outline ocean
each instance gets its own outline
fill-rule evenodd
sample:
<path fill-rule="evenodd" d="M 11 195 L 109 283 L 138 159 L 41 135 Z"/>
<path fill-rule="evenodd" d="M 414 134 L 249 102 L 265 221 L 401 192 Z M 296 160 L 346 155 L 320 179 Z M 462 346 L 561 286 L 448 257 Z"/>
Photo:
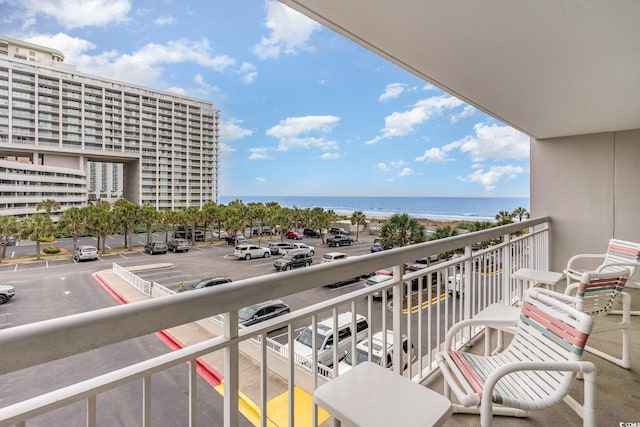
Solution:
<path fill-rule="evenodd" d="M 367 217 L 388 217 L 395 214 L 404 213 L 416 218 L 426 218 L 436 220 L 493 221 L 498 212 L 503 211 L 511 212 L 518 207 L 523 207 L 529 212 L 530 198 L 471 197 L 326 197 L 304 196 L 220 196 L 218 202 L 225 205 L 234 200 L 241 200 L 246 204 L 250 202 L 276 202 L 285 207 L 309 208 L 320 207 L 326 210 L 333 209 L 338 215 L 349 215 L 355 211 L 362 211 Z"/>

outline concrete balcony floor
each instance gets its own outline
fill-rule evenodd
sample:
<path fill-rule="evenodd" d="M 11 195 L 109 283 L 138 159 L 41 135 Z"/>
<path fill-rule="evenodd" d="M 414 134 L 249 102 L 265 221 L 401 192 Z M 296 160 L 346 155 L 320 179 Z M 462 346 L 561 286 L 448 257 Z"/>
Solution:
<path fill-rule="evenodd" d="M 631 369 L 627 370 L 587 352 L 583 358 L 596 364 L 597 368 L 597 392 L 596 396 L 597 414 L 596 426 L 618 426 L 622 423 L 640 423 L 640 316 L 631 316 Z M 582 426 L 582 419 L 564 402 L 546 409 L 529 412 L 528 418 L 518 418 L 494 416 L 493 425 L 497 427 L 529 426 Z M 591 335 L 588 342 L 591 346 L 601 349 L 606 349 L 615 355 L 620 355 L 622 334 L 620 330 Z M 479 426 L 480 415 L 455 414 L 443 425 L 451 427 L 457 426 Z M 640 289 L 626 289 L 632 296 L 632 310 L 640 311 Z M 582 380 L 576 380 L 573 385 L 571 395 L 581 403 L 583 392 Z M 484 348 L 484 340 L 480 338 L 468 351 L 481 354 Z M 620 321 L 620 315 L 610 315 L 597 321 L 596 325 Z M 443 392 L 442 377 L 437 379 L 429 384 L 429 388 L 441 393 Z"/>

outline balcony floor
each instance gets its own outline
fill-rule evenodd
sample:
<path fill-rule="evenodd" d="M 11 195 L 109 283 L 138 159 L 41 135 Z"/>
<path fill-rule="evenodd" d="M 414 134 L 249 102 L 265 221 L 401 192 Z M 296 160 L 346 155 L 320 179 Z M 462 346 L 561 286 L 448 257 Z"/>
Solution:
<path fill-rule="evenodd" d="M 617 426 L 621 423 L 640 423 L 640 350 L 640 316 L 631 316 L 631 369 L 627 370 L 592 354 L 585 353 L 584 359 L 595 363 L 597 367 L 597 392 L 596 396 L 597 414 L 596 426 Z M 497 427 L 527 426 L 582 426 L 582 420 L 568 405 L 561 403 L 550 408 L 530 412 L 528 418 L 516 418 L 495 416 L 493 425 Z M 614 354 L 619 354 L 621 347 L 621 330 L 591 335 L 588 343 L 595 348 L 613 349 Z M 479 415 L 455 414 L 443 425 L 448 426 L 479 426 Z M 583 386 L 582 380 L 574 381 L 571 395 L 582 403 Z M 627 289 L 632 296 L 632 310 L 640 311 L 640 289 Z M 430 388 L 442 394 L 443 390 L 442 378 L 439 377 L 429 384 Z M 481 353 L 485 347 L 482 339 L 474 344 L 469 351 Z M 612 315 L 597 321 L 596 326 L 613 320 L 619 322 L 621 316 Z"/>

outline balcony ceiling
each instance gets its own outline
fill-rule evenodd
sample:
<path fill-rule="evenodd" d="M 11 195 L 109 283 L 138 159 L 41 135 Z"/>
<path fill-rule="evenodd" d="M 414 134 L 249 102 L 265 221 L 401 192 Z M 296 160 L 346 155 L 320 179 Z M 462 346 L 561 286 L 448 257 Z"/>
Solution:
<path fill-rule="evenodd" d="M 535 138 L 544 138 L 640 128 L 640 0 L 598 1 L 592 0 L 522 1 L 502 0 L 467 1 L 427 0 L 280 0 L 280 1 L 479 109 Z"/>

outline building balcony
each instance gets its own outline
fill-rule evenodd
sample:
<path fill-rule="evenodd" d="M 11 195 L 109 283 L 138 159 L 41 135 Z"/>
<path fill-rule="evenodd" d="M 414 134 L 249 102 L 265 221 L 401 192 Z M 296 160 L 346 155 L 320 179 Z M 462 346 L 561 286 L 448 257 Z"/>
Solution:
<path fill-rule="evenodd" d="M 397 337 L 405 333 L 416 350 L 416 359 L 402 375 L 442 393 L 442 384 L 433 360 L 448 330 L 455 322 L 472 317 L 490 303 L 506 302 L 517 284 L 511 273 L 520 268 L 549 269 L 550 218 L 541 218 L 454 237 L 350 258 L 344 261 L 314 265 L 290 272 L 255 277 L 200 291 L 177 294 L 157 284 L 146 282 L 115 264 L 108 280 L 127 304 L 28 325 L 0 330 L 0 346 L 4 351 L 0 373 L 5 378 L 16 378 L 20 370 L 36 369 L 44 363 L 114 346 L 155 333 L 176 338 L 179 349 L 91 378 L 85 378 L 58 390 L 44 390 L 23 402 L 0 403 L 0 425 L 27 425 L 37 416 L 37 423 L 51 423 L 62 410 L 68 423 L 76 425 L 117 424 L 119 415 L 100 412 L 101 403 L 108 400 L 123 401 L 134 395 L 141 425 L 151 425 L 151 420 L 171 419 L 181 425 L 195 425 L 202 409 L 198 373 L 210 384 L 223 383 L 215 388 L 224 396 L 209 403 L 224 424 L 284 425 L 291 416 L 308 426 L 325 423 L 328 415 L 303 398 L 323 383 L 340 374 L 338 364 L 332 368 L 319 364 L 315 354 L 310 359 L 292 352 L 295 328 L 302 324 L 318 330 L 318 321 L 346 311 L 358 312 L 368 318 L 370 335 L 380 330 L 392 330 Z M 238 311 L 249 304 L 298 294 L 382 269 L 390 269 L 392 278 L 380 285 L 349 288 L 329 300 L 293 309 L 289 314 L 247 327 L 238 325 Z M 640 379 L 636 365 L 627 371 L 588 354 L 599 370 L 597 386 L 598 425 L 637 421 L 635 389 Z M 561 403 L 549 409 L 531 412 L 527 419 L 493 417 L 496 426 L 575 425 L 581 421 L 569 407 Z M 176 400 L 171 404 L 155 400 L 151 384 L 169 388 Z M 477 425 L 480 419 L 474 415 L 453 415 L 445 425 Z M 460 342 L 482 352 L 482 330 Z M 185 379 L 182 389 L 177 383 L 162 381 L 170 370 Z M 640 327 L 633 325 L 633 350 L 640 351 Z M 283 344 L 266 336 L 277 329 L 288 335 Z M 446 253 L 450 258 L 430 264 L 415 261 L 435 258 Z M 463 295 L 456 298 L 453 284 L 460 280 Z M 617 337 L 593 335 L 593 339 L 609 341 Z M 394 366 L 400 366 L 401 351 L 396 351 Z M 285 398 L 279 406 L 270 404 L 278 396 Z M 334 362 L 341 357 L 336 346 L 332 353 Z M 583 386 L 576 380 L 575 391 L 578 396 Z M 11 395 L 10 386 L 5 384 L 5 395 Z M 640 304 L 640 294 L 633 299 Z M 373 299 L 379 293 L 382 301 Z M 489 247 L 481 242 L 494 242 Z"/>

